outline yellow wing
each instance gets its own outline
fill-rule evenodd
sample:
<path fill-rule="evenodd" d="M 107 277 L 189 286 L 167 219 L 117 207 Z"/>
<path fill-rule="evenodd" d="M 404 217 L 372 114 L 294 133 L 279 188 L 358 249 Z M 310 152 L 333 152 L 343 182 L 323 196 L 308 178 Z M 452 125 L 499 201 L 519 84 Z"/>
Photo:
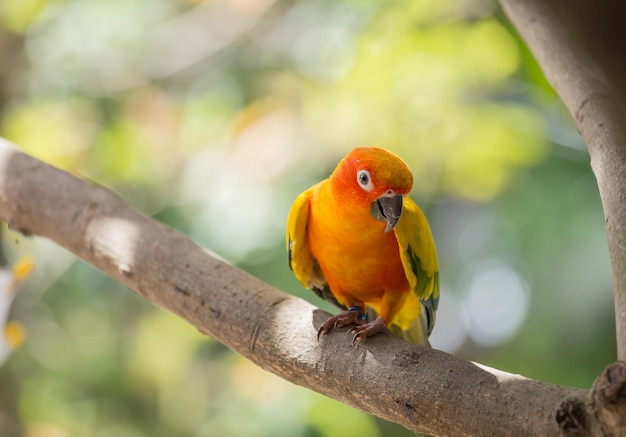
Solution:
<path fill-rule="evenodd" d="M 308 244 L 307 227 L 311 199 L 314 192 L 320 184 L 324 183 L 324 180 L 300 194 L 293 203 L 290 210 L 287 223 L 286 238 L 286 242 L 288 253 L 289 266 L 300 283 L 314 291 L 320 297 L 331 302 L 341 308 L 345 308 L 336 299 L 332 294 L 325 278 L 317 261 L 311 252 Z"/>
<path fill-rule="evenodd" d="M 401 259 L 407 279 L 416 296 L 421 303 L 423 310 L 422 314 L 425 318 L 424 323 L 429 336 L 435 324 L 435 314 L 439 300 L 439 271 L 437 253 L 433 237 L 427 220 L 424 214 L 413 200 L 406 196 L 403 202 L 402 216 L 394 230 L 399 246 Z"/>

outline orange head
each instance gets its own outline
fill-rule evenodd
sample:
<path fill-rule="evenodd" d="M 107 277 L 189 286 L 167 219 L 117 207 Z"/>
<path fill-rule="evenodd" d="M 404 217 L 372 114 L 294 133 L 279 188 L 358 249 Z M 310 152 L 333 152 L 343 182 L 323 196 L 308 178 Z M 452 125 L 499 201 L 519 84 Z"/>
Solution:
<path fill-rule="evenodd" d="M 387 224 L 385 232 L 391 231 L 397 224 L 402 211 L 403 196 L 409 193 L 413 184 L 413 178 L 409 168 L 400 157 L 384 149 L 376 147 L 361 147 L 352 150 L 337 166 L 330 179 L 335 188 L 337 193 L 341 193 L 342 200 L 352 207 L 357 208 L 368 208 L 370 213 L 374 218 Z"/>

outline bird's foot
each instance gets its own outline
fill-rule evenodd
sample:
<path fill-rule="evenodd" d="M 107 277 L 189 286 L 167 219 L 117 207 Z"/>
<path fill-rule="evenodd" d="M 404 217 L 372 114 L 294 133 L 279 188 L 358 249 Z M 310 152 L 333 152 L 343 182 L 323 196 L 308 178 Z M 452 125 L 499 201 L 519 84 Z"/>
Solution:
<path fill-rule="evenodd" d="M 353 347 L 356 341 L 362 341 L 368 337 L 372 336 L 387 329 L 382 317 L 379 317 L 371 322 L 362 324 L 351 329 L 349 333 L 354 335 L 352 342 Z"/>
<path fill-rule="evenodd" d="M 347 310 L 345 310 L 338 314 L 327 319 L 320 327 L 317 334 L 318 342 L 322 335 L 326 334 L 329 330 L 348 325 L 353 324 L 361 325 L 365 323 L 363 310 L 358 307 L 351 307 Z"/>

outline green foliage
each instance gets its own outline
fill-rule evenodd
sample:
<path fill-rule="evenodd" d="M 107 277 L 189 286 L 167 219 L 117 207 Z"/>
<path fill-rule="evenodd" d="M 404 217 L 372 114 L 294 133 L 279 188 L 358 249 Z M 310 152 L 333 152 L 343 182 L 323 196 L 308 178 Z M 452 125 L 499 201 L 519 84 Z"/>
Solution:
<path fill-rule="evenodd" d="M 391 149 L 405 158 L 415 174 L 414 196 L 429 217 L 439 251 L 442 292 L 432 343 L 436 347 L 507 370 L 557 383 L 586 387 L 615 354 L 610 271 L 601 206 L 582 141 L 525 47 L 488 2 L 440 0 L 366 1 L 200 0 L 0 0 L 0 27 L 23 36 L 28 63 L 18 72 L 25 85 L 23 93 L 1 104 L 0 133 L 35 156 L 115 190 L 127 201 L 279 288 L 308 299 L 327 310 L 333 309 L 300 286 L 288 269 L 283 234 L 288 208 L 298 193 L 326 175 L 349 149 L 373 144 Z M 27 326 L 27 342 L 4 364 L 17 384 L 20 418 L 31 435 L 88 436 L 408 436 L 404 429 L 370 417 L 266 373 L 170 315 L 150 305 L 51 243 L 10 235 L 4 247 L 13 258 L 26 251 L 35 255 L 37 267 L 17 297 L 13 316 Z"/>

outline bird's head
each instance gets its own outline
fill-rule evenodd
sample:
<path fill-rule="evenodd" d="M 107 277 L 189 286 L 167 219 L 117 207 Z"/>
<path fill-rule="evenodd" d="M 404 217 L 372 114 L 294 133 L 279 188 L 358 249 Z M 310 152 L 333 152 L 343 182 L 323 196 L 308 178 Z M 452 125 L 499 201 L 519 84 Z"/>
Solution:
<path fill-rule="evenodd" d="M 372 217 L 381 222 L 386 223 L 385 232 L 393 231 L 399 220 L 402 212 L 403 196 L 408 194 L 412 188 L 413 178 L 410 169 L 400 157 L 384 149 L 376 147 L 361 147 L 352 150 L 339 164 L 331 176 L 331 180 L 341 193 L 342 200 L 350 206 L 361 209 L 367 208 Z"/>

